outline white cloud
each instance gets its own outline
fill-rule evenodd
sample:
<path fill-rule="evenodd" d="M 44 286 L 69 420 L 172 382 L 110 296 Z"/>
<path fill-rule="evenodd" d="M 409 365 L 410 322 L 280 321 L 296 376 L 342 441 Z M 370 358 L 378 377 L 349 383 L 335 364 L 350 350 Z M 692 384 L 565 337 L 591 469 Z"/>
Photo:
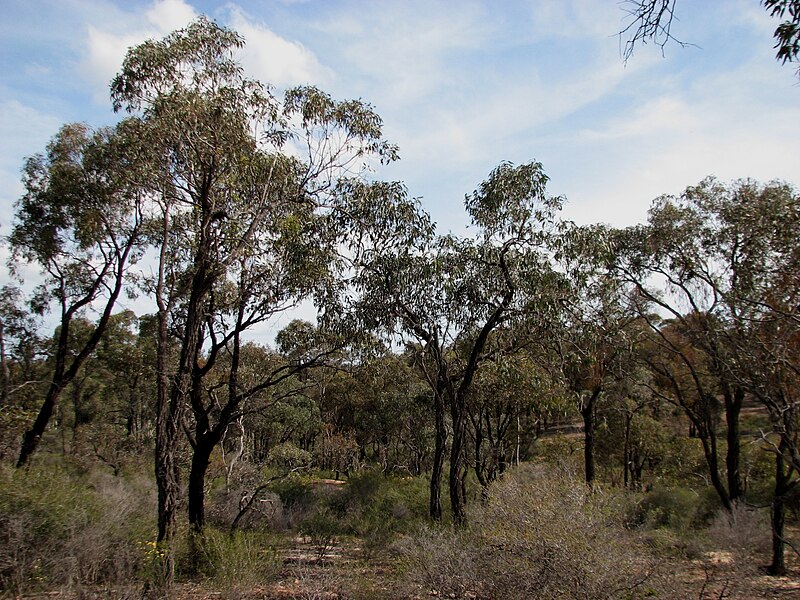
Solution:
<path fill-rule="evenodd" d="M 183 0 L 156 0 L 144 14 L 134 13 L 121 13 L 112 21 L 90 24 L 87 29 L 86 54 L 82 67 L 85 76 L 96 88 L 95 97 L 99 104 L 107 101 L 107 85 L 118 71 L 128 49 L 150 38 L 160 38 L 175 30 L 187 26 L 198 14 L 194 7 Z M 241 56 L 242 63 L 248 75 L 280 87 L 310 83 L 323 85 L 332 79 L 332 71 L 321 65 L 313 53 L 301 44 L 284 39 L 246 14 L 237 5 L 228 5 L 226 24 L 244 36 L 247 44 Z"/>
<path fill-rule="evenodd" d="M 0 235 L 5 236 L 10 233 L 14 202 L 21 196 L 24 190 L 21 180 L 21 173 L 24 157 L 43 151 L 48 140 L 59 130 L 60 122 L 55 116 L 46 114 L 15 100 L 2 100 L 0 104 L 0 140 L 4 140 L 0 148 Z M 10 279 L 5 267 L 9 255 L 7 248 L 0 244 L 0 285 L 7 283 Z M 28 281 L 39 281 L 39 277 L 35 270 L 22 265 L 22 276 Z"/>
<path fill-rule="evenodd" d="M 539 0 L 529 5 L 530 37 L 538 39 L 559 38 L 583 40 L 590 38 L 605 38 L 612 37 L 624 28 L 627 16 L 617 3 L 611 3 L 606 0 Z"/>
<path fill-rule="evenodd" d="M 313 25 L 322 38 L 329 41 L 337 62 L 337 70 L 348 71 L 349 79 L 363 82 L 371 100 L 384 107 L 400 107 L 417 102 L 431 102 L 435 94 L 446 88 L 463 85 L 460 70 L 453 64 L 469 53 L 477 51 L 490 40 L 494 27 L 493 20 L 484 7 L 474 3 L 460 3 L 457 9 L 451 5 L 419 2 L 377 3 L 364 6 L 360 13 L 321 20 Z"/>
<path fill-rule="evenodd" d="M 577 143 L 589 143 L 607 140 L 653 136 L 665 136 L 677 131 L 690 130 L 700 125 L 698 119 L 683 98 L 675 96 L 661 96 L 646 100 L 642 106 L 636 107 L 632 114 L 616 116 L 610 121 L 600 124 L 601 128 L 586 129 L 578 133 L 575 137 Z"/>
<path fill-rule="evenodd" d="M 86 55 L 82 65 L 82 70 L 85 76 L 96 88 L 94 99 L 100 104 L 108 102 L 108 84 L 120 68 L 128 49 L 150 38 L 162 37 L 173 30 L 186 26 L 196 15 L 194 8 L 182 0 L 156 0 L 143 16 L 137 13 L 118 13 L 112 22 L 89 24 L 87 28 Z"/>
<path fill-rule="evenodd" d="M 280 88 L 303 84 L 313 84 L 323 86 L 333 78 L 332 71 L 320 64 L 313 52 L 297 42 L 285 39 L 275 33 L 263 24 L 259 23 L 236 6 L 231 6 L 228 24 L 245 38 L 246 44 L 241 57 L 246 73 L 250 76 Z"/>
<path fill-rule="evenodd" d="M 147 20 L 155 27 L 156 31 L 163 35 L 171 31 L 184 27 L 195 18 L 197 14 L 194 8 L 182 0 L 158 0 L 145 14 Z"/>
<path fill-rule="evenodd" d="M 20 177 L 24 157 L 42 151 L 50 138 L 56 133 L 61 123 L 57 117 L 43 113 L 16 100 L 0 101 L 0 139 L 4 140 L 0 148 L 0 222 L 3 227 L 7 226 L 12 204 L 22 192 Z"/>

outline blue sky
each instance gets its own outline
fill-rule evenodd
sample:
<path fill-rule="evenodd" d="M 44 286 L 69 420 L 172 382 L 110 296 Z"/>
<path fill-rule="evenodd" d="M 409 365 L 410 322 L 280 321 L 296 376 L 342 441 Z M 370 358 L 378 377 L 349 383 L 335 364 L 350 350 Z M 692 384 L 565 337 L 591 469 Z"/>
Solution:
<path fill-rule="evenodd" d="M 564 216 L 580 223 L 606 222 L 622 226 L 642 221 L 653 197 L 677 192 L 711 174 L 725 180 L 748 177 L 800 182 L 800 87 L 793 67 L 775 62 L 772 37 L 775 24 L 756 0 L 706 0 L 677 3 L 679 19 L 672 33 L 695 47 L 643 47 L 624 65 L 617 34 L 626 20 L 618 0 L 448 0 L 243 0 L 236 2 L 209 0 L 4 0 L 0 47 L 0 236 L 9 233 L 13 203 L 21 193 L 20 170 L 24 157 L 41 150 L 63 122 L 82 121 L 97 126 L 114 122 L 106 89 L 129 46 L 183 26 L 201 12 L 244 34 L 248 44 L 241 58 L 248 74 L 281 89 L 296 84 L 314 83 L 338 98 L 361 98 L 373 104 L 384 119 L 386 137 L 400 145 L 401 161 L 377 173 L 380 177 L 405 181 L 411 195 L 419 197 L 443 230 L 461 231 L 466 223 L 461 202 L 500 161 L 540 160 L 551 179 L 550 192 L 568 198 Z"/>
<path fill-rule="evenodd" d="M 106 88 L 129 46 L 184 25 L 201 12 L 241 32 L 249 43 L 241 58 L 249 74 L 280 88 L 312 82 L 339 98 L 359 97 L 372 103 L 384 119 L 386 135 L 400 146 L 402 160 L 378 175 L 404 181 L 444 229 L 458 230 L 466 223 L 460 202 L 501 161 L 541 160 L 551 179 L 550 191 L 567 196 L 566 216 L 577 221 L 625 225 L 643 220 L 651 199 L 662 193 L 676 193 L 711 173 L 723 179 L 747 177 L 800 182 L 800 86 L 792 68 L 774 61 L 771 35 L 775 25 L 756 0 L 708 0 L 679 4 L 675 36 L 698 47 L 668 46 L 665 57 L 654 46 L 641 47 L 625 66 L 616 34 L 626 18 L 617 0 L 463 1 L 272 0 L 232 2 L 174 0 L 5 0 L 0 36 L 0 233 L 8 231 L 12 203 L 20 193 L 19 172 L 24 157 L 41 150 L 62 123 L 81 120 L 97 126 L 113 121 Z"/>

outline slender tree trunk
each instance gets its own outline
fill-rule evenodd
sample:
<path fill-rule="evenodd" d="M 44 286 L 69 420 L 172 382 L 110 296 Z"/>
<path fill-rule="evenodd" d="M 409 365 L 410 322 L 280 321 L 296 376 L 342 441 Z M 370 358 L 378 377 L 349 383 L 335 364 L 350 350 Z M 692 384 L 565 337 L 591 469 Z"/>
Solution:
<path fill-rule="evenodd" d="M 632 416 L 627 413 L 624 416 L 625 423 L 624 430 L 623 457 L 623 474 L 624 488 L 628 489 L 630 484 L 629 477 L 631 470 L 630 434 Z"/>
<path fill-rule="evenodd" d="M 450 456 L 449 491 L 454 523 L 457 526 L 463 526 L 466 522 L 466 500 L 463 483 L 464 459 L 464 451 L 466 427 L 464 400 L 461 394 L 457 394 L 451 401 L 451 414 L 453 434 Z"/>
<path fill-rule="evenodd" d="M 785 541 L 786 495 L 790 488 L 791 472 L 783 456 L 783 452 L 788 451 L 788 445 L 783 437 L 782 437 L 775 460 L 775 478 L 774 495 L 771 508 L 772 546 L 772 558 L 768 570 L 769 575 L 780 576 L 786 574 L 785 557 Z"/>
<path fill-rule="evenodd" d="M 709 470 L 709 474 L 712 485 L 717 493 L 724 508 L 730 512 L 733 508 L 730 497 L 720 476 L 718 453 L 716 443 L 716 436 L 714 431 L 704 431 L 698 428 L 698 435 L 702 442 L 704 453 Z"/>
<path fill-rule="evenodd" d="M 445 454 L 447 439 L 447 432 L 445 420 L 445 408 L 443 399 L 437 391 L 434 395 L 435 427 L 435 441 L 432 470 L 430 484 L 429 510 L 431 519 L 435 521 L 441 521 L 442 517 L 441 494 L 441 487 Z"/>
<path fill-rule="evenodd" d="M 168 372 L 169 342 L 168 326 L 170 303 L 166 296 L 165 272 L 168 258 L 167 249 L 169 234 L 170 213 L 168 203 L 164 208 L 158 277 L 155 293 L 157 306 L 156 377 L 157 404 L 156 409 L 156 435 L 154 453 L 154 464 L 157 489 L 157 542 L 162 552 L 160 580 L 153 582 L 154 586 L 163 588 L 162 592 L 169 595 L 174 579 L 174 542 L 177 530 L 177 511 L 181 491 L 179 466 L 177 456 L 183 413 L 183 404 L 178 396 L 171 394 Z M 150 581 L 146 583 L 145 593 L 149 592 Z"/>
<path fill-rule="evenodd" d="M 0 405 L 5 405 L 8 401 L 10 390 L 10 371 L 7 360 L 5 342 L 5 336 L 4 323 L 2 318 L 0 318 L 0 370 L 2 374 L 2 384 L 0 388 Z"/>
<path fill-rule="evenodd" d="M 470 420 L 473 430 L 473 442 L 474 446 L 473 451 L 474 471 L 481 486 L 481 496 L 483 503 L 489 500 L 489 487 L 490 483 L 494 478 L 492 475 L 492 465 L 487 466 L 485 462 L 482 460 L 481 451 L 484 442 L 483 419 L 483 409 L 479 408 L 477 419 L 471 416 Z M 494 458 L 494 448 L 490 446 L 490 452 Z"/>
<path fill-rule="evenodd" d="M 594 449 L 595 413 L 595 409 L 596 401 L 602 389 L 597 388 L 581 407 L 581 413 L 583 418 L 584 428 L 584 450 L 585 480 L 587 485 L 591 486 L 595 478 Z"/>
<path fill-rule="evenodd" d="M 158 526 L 157 541 L 163 552 L 161 581 L 156 583 L 164 586 L 166 593 L 171 589 L 174 578 L 174 542 L 177 531 L 177 512 L 181 493 L 180 472 L 177 454 L 183 414 L 183 405 L 179 398 L 169 393 L 169 379 L 167 375 L 168 338 L 167 327 L 167 314 L 160 311 L 158 317 L 158 334 L 156 380 L 157 390 L 156 439 L 154 456 L 156 480 L 158 493 L 157 506 L 157 522 Z"/>

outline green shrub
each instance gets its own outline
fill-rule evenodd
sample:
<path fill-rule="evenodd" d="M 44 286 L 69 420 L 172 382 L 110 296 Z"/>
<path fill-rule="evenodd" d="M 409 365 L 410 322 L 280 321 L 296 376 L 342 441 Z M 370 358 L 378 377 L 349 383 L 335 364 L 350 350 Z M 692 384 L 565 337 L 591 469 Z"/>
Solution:
<path fill-rule="evenodd" d="M 279 496 L 284 507 L 288 509 L 295 508 L 306 508 L 310 506 L 314 503 L 314 496 L 312 487 L 306 478 L 296 474 L 290 474 L 290 475 L 271 484 L 269 488 Z"/>
<path fill-rule="evenodd" d="M 287 472 L 293 469 L 306 468 L 311 465 L 313 458 L 311 453 L 299 448 L 291 442 L 287 442 L 277 445 L 270 449 L 266 459 L 267 464 L 271 467 L 280 471 Z"/>
<path fill-rule="evenodd" d="M 653 528 L 666 527 L 678 531 L 684 531 L 701 523 L 704 512 L 704 499 L 696 492 L 690 489 L 679 487 L 658 487 L 646 494 L 636 507 L 633 519 L 633 523 Z"/>
<path fill-rule="evenodd" d="M 343 525 L 338 517 L 328 508 L 324 506 L 317 508 L 311 515 L 304 519 L 299 528 L 300 534 L 307 538 L 309 542 L 315 550 L 317 560 L 321 561 L 330 550 L 336 545 L 338 537 L 342 535 L 344 531 Z"/>
<path fill-rule="evenodd" d="M 388 548 L 398 533 L 409 531 L 414 525 L 427 518 L 428 497 L 427 480 L 423 478 L 404 478 L 386 477 L 379 471 L 366 471 L 350 477 L 342 500 L 349 531 L 360 539 L 363 552 L 366 558 L 370 558 L 376 554 Z"/>

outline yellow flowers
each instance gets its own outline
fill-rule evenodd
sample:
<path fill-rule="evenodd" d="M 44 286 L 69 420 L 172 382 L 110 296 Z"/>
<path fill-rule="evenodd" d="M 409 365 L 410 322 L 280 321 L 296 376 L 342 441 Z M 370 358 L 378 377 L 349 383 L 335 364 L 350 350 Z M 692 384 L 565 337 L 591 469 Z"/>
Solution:
<path fill-rule="evenodd" d="M 160 562 L 166 555 L 166 551 L 157 541 L 146 541 L 139 544 L 142 548 L 144 553 L 146 562 Z"/>

